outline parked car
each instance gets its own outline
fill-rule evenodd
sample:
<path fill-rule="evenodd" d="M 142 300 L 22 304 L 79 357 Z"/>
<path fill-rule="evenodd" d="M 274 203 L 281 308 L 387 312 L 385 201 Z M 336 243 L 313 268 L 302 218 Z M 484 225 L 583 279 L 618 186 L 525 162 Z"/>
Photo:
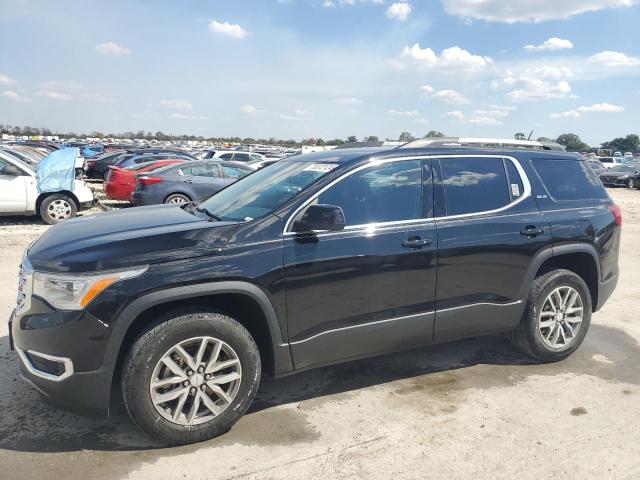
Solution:
<path fill-rule="evenodd" d="M 616 187 L 640 188 L 640 164 L 630 164 L 628 165 L 619 165 L 608 169 L 599 175 L 600 179 L 605 186 Z"/>
<path fill-rule="evenodd" d="M 105 177 L 104 192 L 107 197 L 117 200 L 130 201 L 133 192 L 136 186 L 136 175 L 144 173 L 150 173 L 159 168 L 166 166 L 184 162 L 184 160 L 178 159 L 171 159 L 167 160 L 159 160 L 136 164 L 130 167 L 122 168 L 114 166 L 110 166 L 109 174 Z"/>
<path fill-rule="evenodd" d="M 23 161 L 0 149 L 0 215 L 34 215 L 39 214 L 46 223 L 53 224 L 75 217 L 79 210 L 92 206 L 94 199 L 92 191 L 80 180 L 75 179 L 73 191 L 39 193 L 37 188 L 36 169 L 37 165 Z"/>
<path fill-rule="evenodd" d="M 185 161 L 190 161 L 197 160 L 189 154 L 183 152 L 167 151 L 157 151 L 155 152 L 137 152 L 130 154 L 123 155 L 117 159 L 113 165 L 121 168 L 125 168 L 137 164 L 149 162 L 149 161 L 177 159 Z"/>
<path fill-rule="evenodd" d="M 86 161 L 87 168 L 86 173 L 87 178 L 96 179 L 104 179 L 109 170 L 109 167 L 115 163 L 122 154 L 126 154 L 126 152 L 119 150 L 113 150 L 91 158 Z"/>
<path fill-rule="evenodd" d="M 210 150 L 204 157 L 204 159 L 216 159 L 233 161 L 245 163 L 252 161 L 263 161 L 268 159 L 265 156 L 260 154 L 240 151 L 232 150 Z"/>
<path fill-rule="evenodd" d="M 21 374 L 55 402 L 69 408 L 107 410 L 114 385 L 120 386 L 126 409 L 138 426 L 169 445 L 202 441 L 227 431 L 249 408 L 258 389 L 262 369 L 276 376 L 374 355 L 490 333 L 507 332 L 524 354 L 541 362 L 561 361 L 576 351 L 588 332 L 591 315 L 605 304 L 617 284 L 621 213 L 590 169 L 575 157 L 537 142 L 519 142 L 516 148 L 475 148 L 475 139 L 458 139 L 459 146 L 424 138 L 398 148 L 348 149 L 297 156 L 258 170 L 200 203 L 123 210 L 71 221 L 48 231 L 25 251 L 20 272 L 18 303 L 10 321 L 11 342 L 18 355 Z"/>
<path fill-rule="evenodd" d="M 150 205 L 163 203 L 174 204 L 180 204 L 207 197 L 219 191 L 239 179 L 253 172 L 251 168 L 231 162 L 211 161 L 194 161 L 187 164 L 164 167 L 157 170 L 152 173 L 137 175 L 136 180 L 136 187 L 131 197 L 131 201 L 134 206 Z"/>
<path fill-rule="evenodd" d="M 627 160 L 620 156 L 615 156 L 613 157 L 598 157 L 598 160 L 602 163 L 603 167 L 607 169 L 612 168 L 616 166 L 625 164 Z"/>

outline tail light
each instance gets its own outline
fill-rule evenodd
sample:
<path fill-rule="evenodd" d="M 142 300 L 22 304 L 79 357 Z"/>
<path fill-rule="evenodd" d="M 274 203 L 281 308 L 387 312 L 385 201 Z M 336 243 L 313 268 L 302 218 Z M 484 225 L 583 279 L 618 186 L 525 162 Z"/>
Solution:
<path fill-rule="evenodd" d="M 617 204 L 609 205 L 609 209 L 614 216 L 617 225 L 621 226 L 622 224 L 622 213 L 620 208 Z"/>
<path fill-rule="evenodd" d="M 136 178 L 137 182 L 138 182 L 143 185 L 150 185 L 161 182 L 162 178 L 161 177 L 157 177 L 144 175 L 145 176 L 140 176 Z"/>

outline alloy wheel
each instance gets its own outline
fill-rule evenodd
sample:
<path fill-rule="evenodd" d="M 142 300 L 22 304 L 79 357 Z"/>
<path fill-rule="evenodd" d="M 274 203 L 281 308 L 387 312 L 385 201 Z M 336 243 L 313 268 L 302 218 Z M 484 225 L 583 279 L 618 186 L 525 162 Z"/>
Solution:
<path fill-rule="evenodd" d="M 553 290 L 546 298 L 543 303 L 542 308 L 538 317 L 538 326 L 541 337 L 545 345 L 553 349 L 563 348 L 574 341 L 580 329 L 583 319 L 583 303 L 581 295 L 577 290 L 570 286 L 562 286 Z"/>
<path fill-rule="evenodd" d="M 175 345 L 165 352 L 154 368 L 149 387 L 152 403 L 161 416 L 173 423 L 186 426 L 199 425 L 212 420 L 225 411 L 236 397 L 241 383 L 242 373 L 239 357 L 227 343 L 219 339 L 206 336 L 187 339 Z"/>

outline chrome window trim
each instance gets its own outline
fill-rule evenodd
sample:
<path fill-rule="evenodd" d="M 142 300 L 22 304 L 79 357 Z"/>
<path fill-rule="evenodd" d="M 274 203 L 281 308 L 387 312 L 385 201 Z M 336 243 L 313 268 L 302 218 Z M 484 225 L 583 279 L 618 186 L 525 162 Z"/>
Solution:
<path fill-rule="evenodd" d="M 531 185 L 527 175 L 517 159 L 508 155 L 474 154 L 448 155 L 423 155 L 373 160 L 342 175 L 324 187 L 314 195 L 301 204 L 288 218 L 283 231 L 283 236 L 297 235 L 299 233 L 290 231 L 292 220 L 313 201 L 328 189 L 345 178 L 357 172 L 370 167 L 398 161 L 417 160 L 438 160 L 450 158 L 493 158 L 511 161 L 514 165 L 523 183 L 523 194 L 517 199 L 497 209 L 472 213 L 415 219 L 352 225 L 346 226 L 344 230 L 337 232 L 330 232 L 325 230 L 311 231 L 317 235 L 334 235 L 345 231 L 361 229 L 366 230 L 374 230 L 381 227 L 445 220 L 454 220 L 494 214 L 510 209 L 530 197 L 532 193 Z"/>
<path fill-rule="evenodd" d="M 35 368 L 23 350 L 22 350 L 16 346 L 15 348 L 18 355 L 23 364 L 28 371 L 35 376 L 51 381 L 58 382 L 70 377 L 74 372 L 72 360 L 66 357 L 59 357 L 30 350 L 25 351 L 30 355 L 37 356 L 47 360 L 57 362 L 62 364 L 64 368 L 64 372 L 58 376 L 41 371 Z"/>

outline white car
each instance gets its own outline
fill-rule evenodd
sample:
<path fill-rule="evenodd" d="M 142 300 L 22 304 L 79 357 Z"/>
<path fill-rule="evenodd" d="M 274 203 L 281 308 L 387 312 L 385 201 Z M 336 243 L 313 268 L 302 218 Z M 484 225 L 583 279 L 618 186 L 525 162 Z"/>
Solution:
<path fill-rule="evenodd" d="M 613 157 L 598 157 L 597 159 L 602 163 L 603 167 L 607 169 L 624 164 L 626 163 L 626 159 L 623 159 L 623 157 L 615 156 Z"/>
<path fill-rule="evenodd" d="M 92 207 L 94 201 L 93 192 L 86 186 L 82 180 L 74 180 L 74 187 L 72 191 L 66 191 L 38 193 L 36 173 L 34 166 L 26 163 L 14 157 L 5 151 L 0 151 L 0 215 L 34 215 L 39 214 L 46 223 L 54 224 L 75 216 L 80 209 Z"/>

